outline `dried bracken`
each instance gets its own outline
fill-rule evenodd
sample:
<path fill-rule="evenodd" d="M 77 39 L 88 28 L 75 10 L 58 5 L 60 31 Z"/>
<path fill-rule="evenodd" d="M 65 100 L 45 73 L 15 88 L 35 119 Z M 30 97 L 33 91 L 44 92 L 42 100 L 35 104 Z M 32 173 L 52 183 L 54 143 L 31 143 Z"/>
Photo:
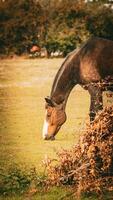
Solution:
<path fill-rule="evenodd" d="M 47 181 L 48 185 L 58 185 L 65 184 L 74 185 L 76 190 L 79 194 L 80 193 L 85 191 L 90 192 L 94 191 L 100 193 L 104 190 L 113 190 L 113 107 L 108 107 L 110 108 L 105 108 L 102 112 L 97 115 L 95 120 L 92 124 L 88 124 L 85 130 L 85 132 L 80 138 L 79 142 L 72 149 L 68 150 L 62 150 L 64 151 L 58 153 L 58 157 L 57 161 L 53 161 L 53 162 L 49 160 L 48 165 L 46 165 L 48 175 L 48 179 Z"/>

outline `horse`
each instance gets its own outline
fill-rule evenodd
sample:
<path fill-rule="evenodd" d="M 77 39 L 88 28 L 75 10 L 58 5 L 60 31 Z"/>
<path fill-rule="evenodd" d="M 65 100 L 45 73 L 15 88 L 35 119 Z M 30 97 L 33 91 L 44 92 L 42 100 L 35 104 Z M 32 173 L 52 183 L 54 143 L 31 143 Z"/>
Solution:
<path fill-rule="evenodd" d="M 103 109 L 103 100 L 102 95 L 103 91 L 108 90 L 113 91 L 113 41 L 104 38 L 92 37 L 85 42 L 80 48 L 76 49 L 69 54 L 67 56 L 57 73 L 53 82 L 51 91 L 50 96 L 45 98 L 46 104 L 45 103 L 46 114 L 43 127 L 43 139 L 48 140 L 54 140 L 57 133 L 66 120 L 66 116 L 65 109 L 68 98 L 70 93 L 74 86 L 78 84 L 88 91 L 90 95 L 90 110 L 89 114 L 91 124 L 95 118 L 97 112 Z"/>

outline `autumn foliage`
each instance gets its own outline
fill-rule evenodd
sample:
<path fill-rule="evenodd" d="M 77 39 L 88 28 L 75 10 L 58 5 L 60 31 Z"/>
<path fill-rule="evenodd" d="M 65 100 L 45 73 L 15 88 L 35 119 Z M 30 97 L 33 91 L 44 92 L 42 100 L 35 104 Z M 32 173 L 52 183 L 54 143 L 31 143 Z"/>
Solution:
<path fill-rule="evenodd" d="M 60 51 L 64 57 L 70 52 L 79 46 L 91 36 L 96 36 L 105 38 L 113 40 L 113 22 L 112 1 L 109 0 L 107 4 L 106 1 L 99 0 L 97 1 L 86 0 L 88 1 L 82 0 L 34 0 L 0 0 L 0 56 L 4 55 L 9 56 L 16 55 L 20 55 L 30 53 L 30 49 L 35 45 L 39 46 L 47 50 L 49 55 L 53 52 Z"/>
<path fill-rule="evenodd" d="M 74 185 L 75 191 L 79 194 L 83 192 L 95 192 L 100 194 L 104 191 L 113 191 L 113 107 L 108 107 L 110 108 L 105 108 L 102 112 L 98 114 L 95 120 L 92 124 L 88 124 L 85 130 L 85 132 L 80 138 L 78 143 L 72 149 L 68 150 L 64 150 L 58 153 L 58 159 L 56 160 L 46 159 L 45 163 L 47 170 L 48 178 L 47 183 L 50 187 L 50 185 Z"/>

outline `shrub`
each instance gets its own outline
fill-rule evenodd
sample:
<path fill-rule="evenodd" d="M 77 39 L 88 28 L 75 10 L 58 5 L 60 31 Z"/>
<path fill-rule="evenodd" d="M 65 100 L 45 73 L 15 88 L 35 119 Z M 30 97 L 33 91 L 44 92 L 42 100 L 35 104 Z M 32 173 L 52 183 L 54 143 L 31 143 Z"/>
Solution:
<path fill-rule="evenodd" d="M 92 124 L 88 124 L 84 134 L 80 138 L 79 142 L 72 149 L 68 150 L 64 150 L 58 153 L 58 158 L 55 162 L 50 159 L 46 160 L 45 165 L 46 163 L 48 177 L 47 184 L 50 185 L 73 185 L 78 193 L 79 194 L 83 192 L 95 192 L 101 194 L 105 191 L 113 190 L 113 108 L 108 107 L 104 110 L 98 114 L 95 120 Z"/>
<path fill-rule="evenodd" d="M 23 170 L 17 167 L 14 167 L 10 169 L 9 170 L 7 173 L 3 173 L 3 170 L 1 170 L 0 175 L 0 195 L 18 194 L 22 194 L 26 192 L 27 191 L 34 193 L 37 192 L 37 187 L 41 187 L 44 183 L 44 181 L 45 177 L 42 175 L 40 176 L 37 172 L 35 168 L 30 169 L 29 171 Z"/>

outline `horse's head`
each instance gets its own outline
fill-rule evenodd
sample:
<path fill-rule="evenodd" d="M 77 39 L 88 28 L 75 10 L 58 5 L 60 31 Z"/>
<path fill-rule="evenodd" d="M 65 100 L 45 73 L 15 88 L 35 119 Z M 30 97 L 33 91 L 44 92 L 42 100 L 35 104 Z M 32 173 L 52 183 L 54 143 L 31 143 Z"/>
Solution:
<path fill-rule="evenodd" d="M 57 104 L 48 97 L 44 99 L 46 100 L 46 101 L 45 110 L 46 108 L 46 113 L 43 129 L 43 139 L 48 140 L 54 140 L 55 138 L 55 136 L 64 122 L 66 121 L 66 116 L 65 111 L 63 105 L 64 104 L 57 105 L 59 104 Z"/>

